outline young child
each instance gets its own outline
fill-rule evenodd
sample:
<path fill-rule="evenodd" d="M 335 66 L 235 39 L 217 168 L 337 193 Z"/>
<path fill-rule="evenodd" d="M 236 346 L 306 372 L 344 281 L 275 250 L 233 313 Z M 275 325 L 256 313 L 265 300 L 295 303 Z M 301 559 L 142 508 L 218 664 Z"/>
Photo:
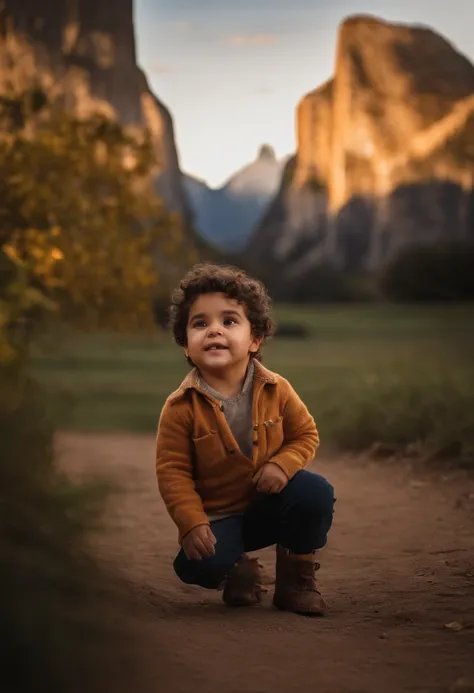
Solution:
<path fill-rule="evenodd" d="M 183 582 L 211 589 L 223 589 L 223 601 L 230 606 L 249 606 L 260 602 L 264 591 L 260 564 L 246 553 L 276 544 L 276 579 L 273 603 L 277 608 L 303 614 L 323 615 L 326 606 L 315 581 L 315 572 L 319 567 L 315 553 L 325 546 L 333 518 L 334 488 L 323 477 L 304 469 L 314 457 L 319 445 L 319 436 L 312 416 L 287 380 L 262 366 L 260 347 L 273 332 L 268 296 L 263 285 L 236 268 L 201 263 L 190 270 L 172 297 L 171 320 L 175 341 L 183 348 L 188 361 L 194 367 L 178 389 L 167 398 L 159 420 L 156 450 L 156 468 L 159 490 L 169 513 L 178 529 L 180 549 L 174 561 L 174 571 Z"/>

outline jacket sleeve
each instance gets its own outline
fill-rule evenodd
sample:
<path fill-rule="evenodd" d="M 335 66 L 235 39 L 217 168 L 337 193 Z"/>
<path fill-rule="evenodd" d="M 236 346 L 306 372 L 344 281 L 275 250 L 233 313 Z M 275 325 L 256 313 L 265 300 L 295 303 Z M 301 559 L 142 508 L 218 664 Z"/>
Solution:
<path fill-rule="evenodd" d="M 168 512 L 178 529 L 180 542 L 185 535 L 199 525 L 210 524 L 200 497 L 196 491 L 193 478 L 192 459 L 192 440 L 191 421 L 187 422 L 181 418 L 176 410 L 169 403 L 165 403 L 159 421 L 156 442 L 156 471 L 158 487 Z"/>
<path fill-rule="evenodd" d="M 319 434 L 314 419 L 305 405 L 288 381 L 283 381 L 285 392 L 285 400 L 283 411 L 283 425 L 284 441 L 278 452 L 268 461 L 277 464 L 285 473 L 289 479 L 313 460 L 320 445 Z"/>

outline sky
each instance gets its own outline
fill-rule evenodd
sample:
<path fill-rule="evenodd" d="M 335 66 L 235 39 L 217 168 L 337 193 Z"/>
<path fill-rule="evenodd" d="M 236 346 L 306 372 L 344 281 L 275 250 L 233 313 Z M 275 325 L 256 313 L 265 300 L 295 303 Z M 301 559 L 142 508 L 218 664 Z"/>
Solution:
<path fill-rule="evenodd" d="M 135 26 L 138 60 L 147 75 L 153 91 L 169 109 L 173 118 L 179 158 L 182 170 L 205 180 L 212 188 L 221 185 L 235 172 L 254 159 L 263 143 L 272 144 L 279 158 L 295 151 L 295 109 L 300 98 L 332 77 L 338 27 L 345 17 L 352 14 L 373 14 L 385 20 L 428 25 L 443 35 L 474 62 L 474 0 L 453 0 L 438 3 L 430 0 L 135 0 Z"/>

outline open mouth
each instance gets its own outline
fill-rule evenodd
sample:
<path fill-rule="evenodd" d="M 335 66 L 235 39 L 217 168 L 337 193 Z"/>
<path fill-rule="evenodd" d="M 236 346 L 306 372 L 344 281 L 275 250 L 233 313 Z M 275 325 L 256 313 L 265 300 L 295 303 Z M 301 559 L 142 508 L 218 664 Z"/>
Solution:
<path fill-rule="evenodd" d="M 205 346 L 205 351 L 209 351 L 226 350 L 229 348 L 225 346 L 218 344 L 212 344 L 206 347 Z"/>

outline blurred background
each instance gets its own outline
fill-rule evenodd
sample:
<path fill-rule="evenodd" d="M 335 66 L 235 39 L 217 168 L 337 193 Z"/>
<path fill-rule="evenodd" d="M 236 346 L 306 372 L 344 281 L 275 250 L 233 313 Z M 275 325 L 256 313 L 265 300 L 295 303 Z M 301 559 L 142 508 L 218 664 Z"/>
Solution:
<path fill-rule="evenodd" d="M 10 648 L 2 653 L 11 691 L 30 690 L 37 675 L 49 681 L 49 691 L 85 686 L 80 676 L 89 674 L 76 651 L 64 655 L 65 667 L 77 666 L 77 679 L 57 670 L 57 648 L 67 646 L 65 635 L 85 627 L 86 608 L 70 614 L 68 595 L 76 590 L 94 615 L 106 578 L 87 550 L 87 531 L 99 521 L 105 489 L 95 481 L 80 484 L 62 476 L 52 445 L 57 431 L 155 433 L 161 405 L 188 369 L 166 326 L 169 293 L 192 263 L 205 260 L 239 265 L 264 281 L 273 299 L 278 329 L 264 356 L 265 365 L 287 376 L 311 409 L 320 430 L 323 451 L 340 450 L 472 468 L 474 461 L 474 58 L 471 3 L 453 0 L 448 7 L 383 0 L 304 1 L 243 0 L 237 5 L 226 0 L 115 0 L 113 10 L 106 0 L 4 0 L 0 12 L 0 421 L 2 464 L 0 472 L 1 592 L 9 595 L 0 612 L 10 631 Z M 20 671 L 13 663 L 36 652 L 31 670 Z M 43 561 L 36 561 L 37 546 L 43 546 Z"/>

